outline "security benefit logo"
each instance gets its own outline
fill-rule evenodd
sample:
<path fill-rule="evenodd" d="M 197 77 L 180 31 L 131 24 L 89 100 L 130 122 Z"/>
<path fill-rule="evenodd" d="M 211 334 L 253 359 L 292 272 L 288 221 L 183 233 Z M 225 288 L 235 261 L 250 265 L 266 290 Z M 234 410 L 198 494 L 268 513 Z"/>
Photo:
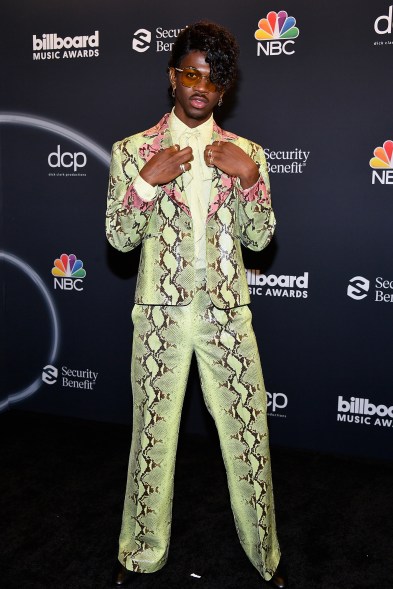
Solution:
<path fill-rule="evenodd" d="M 59 382 L 62 387 L 87 390 L 93 390 L 97 381 L 98 373 L 89 369 L 80 369 L 70 368 L 66 366 L 62 366 L 60 370 L 56 367 L 52 365 L 48 365 L 43 368 L 42 375 L 42 380 L 45 384 L 52 385 Z"/>
<path fill-rule="evenodd" d="M 82 172 L 87 164 L 87 157 L 85 152 L 73 152 L 63 151 L 60 145 L 57 145 L 56 149 L 48 155 L 48 164 L 51 170 L 48 174 L 48 176 L 55 177 L 86 177 L 86 173 Z"/>
<path fill-rule="evenodd" d="M 375 278 L 373 282 L 362 276 L 356 276 L 351 278 L 347 287 L 347 296 L 356 301 L 360 301 L 365 299 L 371 295 L 373 302 L 393 303 L 393 279 L 385 278 L 380 276 Z"/>
<path fill-rule="evenodd" d="M 264 56 L 291 55 L 295 53 L 295 40 L 299 35 L 299 30 L 296 26 L 296 19 L 283 10 L 278 12 L 272 11 L 268 13 L 266 18 L 262 18 L 258 23 L 258 28 L 253 35 L 257 41 L 257 56 L 266 55 Z"/>
<path fill-rule="evenodd" d="M 48 365 L 43 368 L 42 375 L 42 379 L 44 383 L 51 385 L 55 384 L 57 382 L 58 374 L 58 369 L 52 365 Z"/>
<path fill-rule="evenodd" d="M 347 290 L 347 296 L 355 300 L 361 300 L 365 299 L 368 295 L 370 288 L 370 281 L 362 276 L 356 276 L 351 278 L 348 285 Z"/>
<path fill-rule="evenodd" d="M 154 34 L 149 30 L 141 28 L 134 32 L 132 42 L 132 49 L 139 53 L 143 53 L 147 51 L 152 47 L 154 48 L 156 52 L 169 52 L 171 51 L 176 38 L 183 29 L 179 28 L 174 28 L 168 29 L 161 27 L 157 27 L 154 32 Z"/>
<path fill-rule="evenodd" d="M 83 58 L 91 58 L 99 56 L 99 32 L 97 29 L 93 34 L 87 35 L 78 35 L 73 37 L 69 36 L 62 37 L 56 33 L 48 33 L 40 35 L 33 35 L 33 60 L 36 61 Z"/>
<path fill-rule="evenodd" d="M 301 174 L 304 170 L 311 152 L 297 148 L 289 150 L 275 150 L 264 147 L 264 152 L 266 157 L 268 170 L 269 173 L 294 174 Z"/>
<path fill-rule="evenodd" d="M 374 157 L 370 158 L 369 164 L 372 169 L 372 185 L 377 183 L 385 185 L 393 185 L 393 140 L 386 140 L 381 147 L 379 146 L 374 149 Z"/>
<path fill-rule="evenodd" d="M 67 254 L 63 253 L 59 258 L 54 260 L 54 266 L 51 271 L 54 278 L 54 290 L 77 291 L 83 291 L 83 280 L 86 276 L 86 271 L 83 267 L 83 262 L 77 258 L 75 254 Z"/>
<path fill-rule="evenodd" d="M 374 30 L 379 36 L 379 40 L 374 42 L 374 45 L 393 45 L 393 5 L 390 5 L 387 10 L 387 12 L 377 17 L 374 23 Z"/>
<path fill-rule="evenodd" d="M 338 398 L 337 415 L 337 422 L 351 423 L 361 425 L 381 427 L 393 427 L 393 406 L 387 406 L 383 404 L 378 404 L 369 400 L 371 399 L 360 397 L 351 397 L 347 399 L 340 395 Z"/>
<path fill-rule="evenodd" d="M 307 272 L 300 276 L 290 275 L 278 275 L 273 274 L 265 275 L 258 269 L 246 269 L 247 282 L 249 287 L 249 291 L 251 295 L 262 296 L 268 296 L 285 298 L 306 299 L 308 295 L 309 273 Z"/>

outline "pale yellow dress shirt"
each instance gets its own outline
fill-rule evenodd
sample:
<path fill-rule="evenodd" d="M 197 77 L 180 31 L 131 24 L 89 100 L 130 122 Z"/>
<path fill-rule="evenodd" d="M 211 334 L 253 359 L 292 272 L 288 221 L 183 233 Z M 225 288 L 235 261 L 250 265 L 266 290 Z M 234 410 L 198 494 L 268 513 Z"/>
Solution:
<path fill-rule="evenodd" d="M 188 145 L 193 149 L 193 159 L 191 163 L 191 169 L 183 173 L 183 182 L 187 203 L 190 209 L 194 228 L 195 258 L 195 269 L 206 269 L 206 222 L 212 179 L 212 169 L 205 164 L 204 155 L 205 146 L 211 143 L 213 128 L 213 115 L 204 123 L 193 129 L 184 124 L 175 114 L 172 109 L 168 122 L 173 144 L 178 144 L 181 150 Z M 139 174 L 134 181 L 134 187 L 140 197 L 144 200 L 149 201 L 155 198 L 157 189 L 146 182 Z"/>

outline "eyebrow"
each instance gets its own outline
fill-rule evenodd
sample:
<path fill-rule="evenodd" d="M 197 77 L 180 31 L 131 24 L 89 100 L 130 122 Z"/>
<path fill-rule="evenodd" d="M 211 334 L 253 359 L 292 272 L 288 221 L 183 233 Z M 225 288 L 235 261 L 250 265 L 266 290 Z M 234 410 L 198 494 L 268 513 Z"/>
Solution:
<path fill-rule="evenodd" d="M 199 71 L 202 73 L 204 73 L 204 70 L 198 67 L 192 66 L 193 65 L 188 65 L 184 64 L 181 69 L 185 68 L 192 69 Z M 209 69 L 207 73 L 210 74 L 210 66 Z"/>

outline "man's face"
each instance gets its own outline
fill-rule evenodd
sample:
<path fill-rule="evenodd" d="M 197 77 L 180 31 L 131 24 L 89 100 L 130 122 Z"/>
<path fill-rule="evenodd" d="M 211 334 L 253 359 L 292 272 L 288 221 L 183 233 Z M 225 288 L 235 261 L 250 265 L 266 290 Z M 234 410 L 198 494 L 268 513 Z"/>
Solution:
<path fill-rule="evenodd" d="M 170 78 L 172 87 L 176 87 L 175 104 L 175 113 L 178 118 L 189 127 L 193 128 L 203 123 L 208 120 L 222 93 L 217 90 L 212 92 L 207 89 L 207 81 L 204 77 L 194 87 L 186 87 L 181 84 L 181 73 L 170 67 Z M 179 66 L 181 69 L 189 67 L 196 68 L 204 76 L 210 75 L 210 66 L 205 60 L 205 54 L 198 51 L 193 51 L 184 57 Z"/>

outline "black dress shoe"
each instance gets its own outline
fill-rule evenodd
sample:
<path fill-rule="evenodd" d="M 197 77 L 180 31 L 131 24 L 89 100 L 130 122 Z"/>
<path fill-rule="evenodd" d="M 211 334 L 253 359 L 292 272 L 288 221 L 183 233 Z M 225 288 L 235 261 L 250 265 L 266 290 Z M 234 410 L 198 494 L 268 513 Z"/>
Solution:
<path fill-rule="evenodd" d="M 113 570 L 112 581 L 112 587 L 125 587 L 129 586 L 132 582 L 137 577 L 139 573 L 127 570 L 118 560 Z"/>
<path fill-rule="evenodd" d="M 276 589 L 287 589 L 288 587 L 288 581 L 286 577 L 282 571 L 278 568 L 277 569 L 272 578 L 268 581 L 268 585 L 275 588 Z"/>

